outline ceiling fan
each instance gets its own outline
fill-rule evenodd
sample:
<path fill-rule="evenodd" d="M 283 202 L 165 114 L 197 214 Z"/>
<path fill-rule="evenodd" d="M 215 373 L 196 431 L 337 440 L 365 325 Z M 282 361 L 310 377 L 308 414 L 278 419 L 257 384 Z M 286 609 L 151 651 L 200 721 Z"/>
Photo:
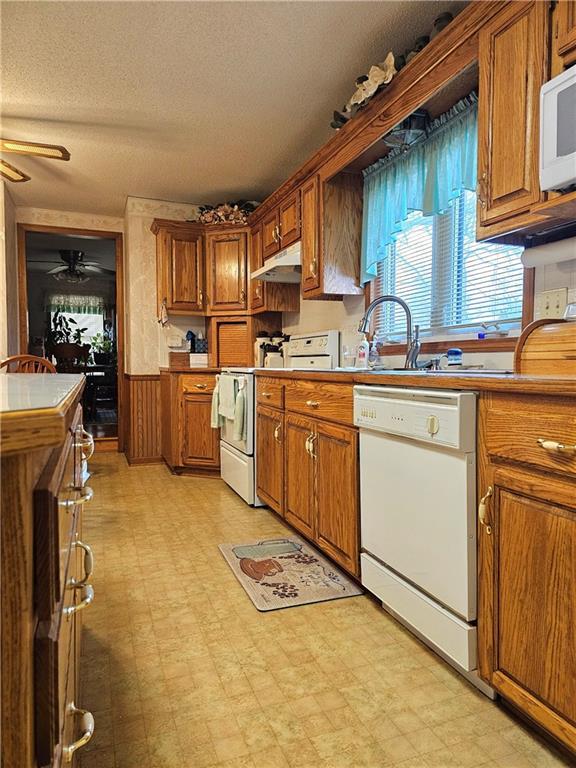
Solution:
<path fill-rule="evenodd" d="M 20 141 L 0 138 L 0 152 L 4 152 L 34 156 L 67 161 L 70 159 L 70 154 L 64 146 L 24 141 Z M 7 180 L 14 182 L 24 182 L 30 180 L 30 176 L 20 170 L 3 159 L 0 159 L 0 175 Z"/>
<path fill-rule="evenodd" d="M 29 263 L 57 264 L 57 266 L 47 271 L 47 274 L 51 275 L 57 280 L 72 283 L 80 283 L 88 281 L 92 276 L 101 275 L 115 275 L 114 271 L 101 266 L 97 262 L 84 260 L 86 255 L 84 251 L 76 250 L 59 250 L 60 257 L 60 261 L 52 260 L 29 260 Z"/>

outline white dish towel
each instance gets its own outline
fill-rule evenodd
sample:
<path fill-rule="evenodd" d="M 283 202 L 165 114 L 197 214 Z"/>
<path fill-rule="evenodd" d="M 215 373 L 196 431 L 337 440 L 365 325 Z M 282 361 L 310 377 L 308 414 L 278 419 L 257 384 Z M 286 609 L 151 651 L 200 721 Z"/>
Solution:
<path fill-rule="evenodd" d="M 233 435 L 233 440 L 245 440 L 247 435 L 246 414 L 246 400 L 245 387 L 241 385 L 236 397 L 235 406 L 235 411 Z"/>
<path fill-rule="evenodd" d="M 219 402 L 218 411 L 220 415 L 229 420 L 233 421 L 235 417 L 236 397 L 238 385 L 237 380 L 234 376 L 230 376 L 222 375 L 219 381 Z"/>
<path fill-rule="evenodd" d="M 211 428 L 216 429 L 221 428 L 223 420 L 219 413 L 219 381 L 220 377 L 218 374 L 216 377 L 216 384 L 213 393 L 212 397 L 211 412 Z"/>

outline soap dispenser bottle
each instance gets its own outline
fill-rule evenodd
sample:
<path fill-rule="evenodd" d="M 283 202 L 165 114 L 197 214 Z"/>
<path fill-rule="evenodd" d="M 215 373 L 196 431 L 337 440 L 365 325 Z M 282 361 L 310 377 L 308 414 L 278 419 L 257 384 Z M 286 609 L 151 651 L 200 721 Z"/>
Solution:
<path fill-rule="evenodd" d="M 369 352 L 370 346 L 365 334 L 363 340 L 359 344 L 357 349 L 356 358 L 356 368 L 368 368 L 369 358 Z"/>

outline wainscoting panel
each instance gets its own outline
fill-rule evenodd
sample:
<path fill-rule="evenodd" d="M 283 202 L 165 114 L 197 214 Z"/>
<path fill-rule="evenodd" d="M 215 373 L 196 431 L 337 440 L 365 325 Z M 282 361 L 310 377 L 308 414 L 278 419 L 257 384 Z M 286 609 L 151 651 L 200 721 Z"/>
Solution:
<path fill-rule="evenodd" d="M 136 375 L 126 374 L 126 391 L 127 399 L 126 410 L 128 415 L 126 449 L 126 458 L 130 464 L 161 463 L 161 417 L 160 394 L 160 375 Z"/>

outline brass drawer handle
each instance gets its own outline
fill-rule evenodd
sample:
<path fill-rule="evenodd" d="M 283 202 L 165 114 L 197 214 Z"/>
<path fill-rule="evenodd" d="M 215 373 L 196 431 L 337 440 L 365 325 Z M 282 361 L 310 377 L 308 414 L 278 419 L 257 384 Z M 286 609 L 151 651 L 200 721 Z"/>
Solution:
<path fill-rule="evenodd" d="M 280 437 L 280 434 L 282 426 L 280 422 L 279 422 L 275 428 L 274 431 L 274 438 L 277 443 L 281 444 L 282 441 Z"/>
<path fill-rule="evenodd" d="M 309 453 L 312 459 L 316 459 L 317 455 L 314 451 L 314 441 L 316 440 L 317 436 L 314 432 L 310 437 L 309 446 Z"/>
<path fill-rule="evenodd" d="M 319 407 L 320 403 L 317 401 L 311 400 L 307 400 L 306 403 L 307 406 L 311 408 L 316 409 Z"/>
<path fill-rule="evenodd" d="M 487 504 L 488 500 L 492 497 L 493 493 L 493 487 L 489 486 L 486 493 L 481 499 L 479 503 L 478 512 L 478 517 L 481 524 L 485 529 L 487 534 L 490 535 L 492 532 L 492 526 L 486 522 L 487 512 Z"/>
<path fill-rule="evenodd" d="M 194 385 L 197 389 L 201 390 L 205 390 L 207 389 L 207 385 L 203 383 L 197 383 Z"/>
<path fill-rule="evenodd" d="M 76 613 L 86 608 L 94 602 L 94 590 L 91 584 L 86 584 L 83 586 L 84 592 L 84 597 L 79 603 L 63 608 L 63 613 L 68 620 Z"/>
<path fill-rule="evenodd" d="M 93 573 L 94 567 L 94 561 L 93 552 L 90 546 L 78 539 L 74 543 L 74 547 L 80 547 L 84 552 L 84 578 L 77 580 L 72 577 L 67 585 L 71 588 L 82 588 L 86 586 Z"/>
<path fill-rule="evenodd" d="M 80 441 L 75 441 L 75 446 L 80 448 L 85 459 L 90 459 L 94 453 L 95 445 L 93 436 L 81 426 L 78 426 L 77 431 L 81 437 Z"/>
<path fill-rule="evenodd" d="M 308 454 L 311 455 L 311 439 L 314 435 L 312 433 L 307 436 L 307 437 L 305 441 L 305 449 Z"/>
<path fill-rule="evenodd" d="M 201 290 L 199 290 L 198 297 L 198 303 L 201 307 L 203 304 L 204 300 L 203 291 Z"/>
<path fill-rule="evenodd" d="M 91 740 L 94 733 L 95 725 L 95 721 L 91 712 L 77 708 L 72 701 L 68 707 L 68 715 L 76 717 L 78 714 L 81 718 L 82 735 L 76 741 L 69 745 L 63 747 L 62 752 L 65 764 L 71 762 L 76 751 L 84 746 Z"/>
<path fill-rule="evenodd" d="M 63 500 L 58 502 L 59 506 L 67 508 L 72 507 L 76 505 L 82 505 L 92 500 L 94 494 L 92 489 L 88 486 L 84 486 L 80 492 L 80 496 L 74 499 L 69 499 Z"/>
<path fill-rule="evenodd" d="M 266 391 L 262 391 L 261 394 L 262 397 L 268 399 L 269 399 L 272 397 L 272 393 Z"/>
<path fill-rule="evenodd" d="M 313 277 L 317 277 L 317 259 L 315 256 L 311 261 L 309 268 L 310 273 Z"/>
<path fill-rule="evenodd" d="M 549 452 L 564 454 L 576 454 L 576 445 L 568 445 L 554 441 L 541 438 L 537 439 L 537 444 L 545 450 Z"/>

